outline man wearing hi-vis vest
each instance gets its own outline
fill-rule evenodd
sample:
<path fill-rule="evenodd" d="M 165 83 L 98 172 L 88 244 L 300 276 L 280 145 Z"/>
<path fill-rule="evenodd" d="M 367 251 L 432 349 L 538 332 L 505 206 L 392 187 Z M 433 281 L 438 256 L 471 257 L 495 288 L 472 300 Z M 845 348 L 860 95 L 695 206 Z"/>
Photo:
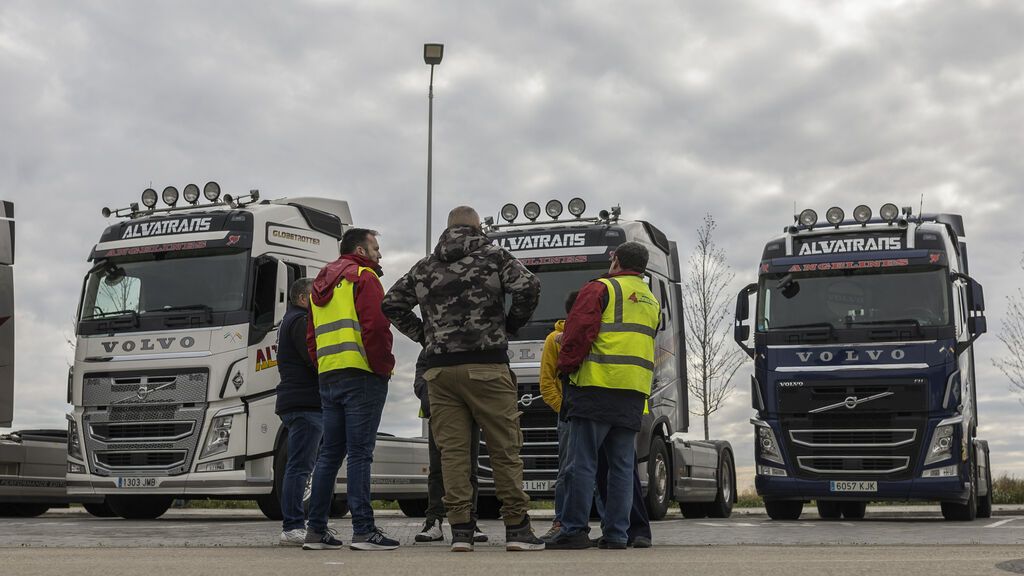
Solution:
<path fill-rule="evenodd" d="M 602 531 L 599 548 L 625 549 L 630 521 L 635 461 L 635 442 L 652 384 L 654 366 L 655 336 L 660 320 L 660 305 L 651 292 L 643 276 L 648 260 L 648 250 L 637 242 L 626 242 L 616 248 L 608 274 L 587 284 L 581 289 L 565 323 L 558 363 L 558 372 L 568 376 L 568 385 L 564 385 L 564 411 L 569 423 L 565 496 L 561 532 L 547 541 L 549 549 L 589 549 L 588 521 L 594 494 L 599 452 L 604 452 L 608 464 L 607 493 L 601 525 Z"/>
<path fill-rule="evenodd" d="M 340 246 L 341 258 L 321 269 L 312 286 L 307 334 L 307 346 L 317 368 L 323 416 L 323 441 L 313 475 L 305 550 L 339 549 L 344 545 L 327 526 L 329 508 L 338 471 L 343 460 L 347 457 L 347 500 L 352 514 L 353 540 L 350 547 L 355 550 L 394 550 L 400 543 L 386 536 L 375 524 L 370 498 L 370 473 L 376 437 L 394 364 L 390 323 L 380 309 L 384 295 L 379 264 L 381 258 L 375 230 L 352 228 L 345 232 Z"/>

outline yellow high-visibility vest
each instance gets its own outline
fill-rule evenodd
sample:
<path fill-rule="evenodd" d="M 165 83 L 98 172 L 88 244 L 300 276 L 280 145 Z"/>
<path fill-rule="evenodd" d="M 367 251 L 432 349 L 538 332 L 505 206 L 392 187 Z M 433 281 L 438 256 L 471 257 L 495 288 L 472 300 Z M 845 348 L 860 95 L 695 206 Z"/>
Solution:
<path fill-rule="evenodd" d="M 608 302 L 602 313 L 600 329 L 589 354 L 576 372 L 569 377 L 576 386 L 591 386 L 636 391 L 650 397 L 654 367 L 655 338 L 661 315 L 660 305 L 641 276 L 625 275 L 614 277 L 597 279 L 607 287 Z"/>
<path fill-rule="evenodd" d="M 354 296 L 355 283 L 343 278 L 335 288 L 333 297 L 326 306 L 317 306 L 310 298 L 310 310 L 312 314 L 315 333 L 318 374 L 346 368 L 355 368 L 372 373 L 364 348 L 360 323 L 356 310 Z M 379 278 L 373 268 L 359 267 L 357 276 L 361 276 L 365 270 L 372 274 L 375 281 L 380 282 Z"/>

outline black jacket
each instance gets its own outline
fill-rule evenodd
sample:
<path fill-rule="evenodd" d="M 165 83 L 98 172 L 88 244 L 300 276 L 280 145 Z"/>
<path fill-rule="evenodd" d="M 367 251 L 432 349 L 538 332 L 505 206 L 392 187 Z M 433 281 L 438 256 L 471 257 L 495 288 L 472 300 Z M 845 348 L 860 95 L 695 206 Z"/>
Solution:
<path fill-rule="evenodd" d="M 278 335 L 277 366 L 281 382 L 277 387 L 276 415 L 298 411 L 321 411 L 321 404 L 317 369 L 310 358 L 306 345 L 307 313 L 304 309 L 290 305 L 281 323 Z"/>

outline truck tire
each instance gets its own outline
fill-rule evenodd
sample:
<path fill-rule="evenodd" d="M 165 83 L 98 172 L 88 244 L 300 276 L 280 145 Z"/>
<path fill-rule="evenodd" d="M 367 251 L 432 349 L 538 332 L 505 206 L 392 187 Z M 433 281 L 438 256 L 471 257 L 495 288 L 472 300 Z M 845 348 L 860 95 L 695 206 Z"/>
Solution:
<path fill-rule="evenodd" d="M 858 501 L 856 502 L 842 502 L 840 506 L 844 519 L 851 520 L 859 520 L 864 518 L 866 511 L 867 502 Z"/>
<path fill-rule="evenodd" d="M 398 502 L 399 507 L 405 516 L 412 518 L 425 518 L 428 505 L 428 499 L 399 499 Z"/>
<path fill-rule="evenodd" d="M 84 509 L 92 516 L 100 518 L 107 518 L 116 517 L 117 515 L 110 507 L 105 500 L 101 502 L 89 503 L 83 503 Z"/>
<path fill-rule="evenodd" d="M 803 501 L 771 500 L 765 500 L 765 506 L 768 516 L 773 520 L 798 520 L 802 513 L 803 505 Z"/>
<path fill-rule="evenodd" d="M 280 521 L 284 518 L 281 510 L 280 499 L 281 489 L 283 482 L 285 467 L 287 460 L 287 435 L 285 434 L 282 439 L 274 457 L 273 468 L 273 478 L 272 489 L 269 494 L 262 494 L 257 496 L 256 501 L 259 508 L 266 518 L 270 520 Z"/>
<path fill-rule="evenodd" d="M 50 506 L 46 504 L 24 503 L 17 503 L 11 505 L 14 517 L 28 518 L 40 516 L 49 510 Z"/>
<path fill-rule="evenodd" d="M 670 470 L 671 464 L 668 458 L 668 450 L 664 441 L 660 436 L 653 436 L 648 461 L 648 487 L 645 502 L 649 516 L 651 520 L 662 520 L 667 514 L 670 498 L 670 481 L 671 477 Z"/>
<path fill-rule="evenodd" d="M 970 483 L 971 487 L 967 502 L 963 504 L 956 502 L 941 502 L 941 508 L 944 519 L 948 521 L 974 521 L 977 517 L 978 498 L 977 497 L 977 469 L 972 465 L 971 470 Z"/>
<path fill-rule="evenodd" d="M 729 518 L 732 512 L 735 493 L 734 492 L 734 467 L 730 451 L 722 451 L 718 471 L 718 488 L 715 501 L 705 505 L 708 517 L 713 518 Z"/>
<path fill-rule="evenodd" d="M 107 497 L 106 501 L 111 510 L 118 516 L 125 519 L 154 519 L 163 515 L 170 507 L 174 499 L 173 496 L 154 495 L 142 496 L 129 496 L 113 495 Z"/>
<path fill-rule="evenodd" d="M 698 519 L 705 518 L 708 514 L 708 507 L 707 503 L 697 502 L 680 502 L 680 510 L 684 518 L 691 519 Z"/>
<path fill-rule="evenodd" d="M 985 453 L 986 463 L 986 478 L 988 490 L 986 496 L 978 496 L 977 513 L 975 517 L 985 519 L 991 518 L 992 513 L 993 491 L 993 485 L 992 480 L 989 454 Z"/>
<path fill-rule="evenodd" d="M 840 502 L 836 501 L 824 501 L 818 500 L 816 503 L 818 514 L 821 519 L 840 519 L 842 516 L 842 507 Z"/>

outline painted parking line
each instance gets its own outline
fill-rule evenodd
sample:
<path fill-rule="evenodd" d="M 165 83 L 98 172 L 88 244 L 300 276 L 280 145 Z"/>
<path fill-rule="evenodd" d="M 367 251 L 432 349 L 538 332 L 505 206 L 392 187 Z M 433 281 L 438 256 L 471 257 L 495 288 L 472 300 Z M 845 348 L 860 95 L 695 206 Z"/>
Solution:
<path fill-rule="evenodd" d="M 983 527 L 987 528 L 996 528 L 1017 520 L 1024 518 L 1024 517 L 1012 517 L 1002 520 L 998 521 Z"/>

